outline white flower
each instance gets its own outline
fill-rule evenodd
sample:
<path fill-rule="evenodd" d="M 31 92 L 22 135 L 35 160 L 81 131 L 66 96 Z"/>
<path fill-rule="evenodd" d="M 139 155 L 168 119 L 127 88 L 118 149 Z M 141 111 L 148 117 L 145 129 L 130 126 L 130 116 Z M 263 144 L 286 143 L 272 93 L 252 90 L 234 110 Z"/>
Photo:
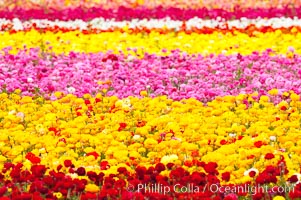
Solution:
<path fill-rule="evenodd" d="M 174 136 L 170 139 L 180 141 L 181 143 L 182 139 L 180 138 L 178 138 Z"/>
<path fill-rule="evenodd" d="M 236 133 L 229 133 L 229 136 L 233 138 L 237 137 L 236 136 Z"/>
<path fill-rule="evenodd" d="M 289 46 L 288 49 L 288 51 L 293 52 L 295 51 L 295 48 L 291 46 Z"/>
<path fill-rule="evenodd" d="M 134 135 L 133 138 L 135 140 L 137 140 L 141 138 L 141 136 L 139 135 Z"/>
<path fill-rule="evenodd" d="M 23 30 L 23 25 L 21 21 L 19 20 L 21 19 L 15 18 L 13 20 L 13 29 L 17 31 Z"/>
<path fill-rule="evenodd" d="M 12 110 L 7 113 L 10 115 L 12 115 L 16 113 L 16 111 L 14 110 Z"/>
<path fill-rule="evenodd" d="M 21 118 L 22 123 L 24 120 L 25 114 L 23 112 L 19 112 L 15 115 L 20 118 Z"/>
<path fill-rule="evenodd" d="M 67 89 L 68 93 L 72 94 L 77 90 L 73 87 L 68 87 Z"/>
<path fill-rule="evenodd" d="M 244 176 L 249 176 L 249 173 L 253 171 L 254 171 L 256 175 L 260 172 L 255 168 L 251 168 L 249 169 L 244 172 Z"/>
<path fill-rule="evenodd" d="M 29 77 L 28 79 L 27 77 L 27 82 L 30 83 L 34 82 L 33 81 L 33 79 Z"/>
<path fill-rule="evenodd" d="M 276 136 L 270 136 L 270 141 L 274 141 L 272 142 L 276 141 Z"/>
<path fill-rule="evenodd" d="M 78 177 L 78 174 L 76 173 L 70 173 L 66 175 L 70 177 L 73 179 L 74 179 Z"/>

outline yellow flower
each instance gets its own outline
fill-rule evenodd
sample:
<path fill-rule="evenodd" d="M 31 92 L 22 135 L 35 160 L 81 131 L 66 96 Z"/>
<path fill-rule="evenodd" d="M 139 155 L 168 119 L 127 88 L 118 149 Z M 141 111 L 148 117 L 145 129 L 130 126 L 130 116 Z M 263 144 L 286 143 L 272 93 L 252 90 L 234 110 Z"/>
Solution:
<path fill-rule="evenodd" d="M 143 90 L 144 91 L 140 91 L 140 95 L 146 97 L 147 95 L 147 91 Z"/>
<path fill-rule="evenodd" d="M 268 93 L 273 96 L 279 95 L 278 94 L 278 89 L 271 89 L 273 90 L 269 90 Z"/>
<path fill-rule="evenodd" d="M 264 95 L 260 97 L 260 101 L 264 102 L 268 102 L 269 101 L 269 97 Z"/>
<path fill-rule="evenodd" d="M 283 92 L 283 94 L 282 95 L 286 97 L 290 96 L 289 95 L 289 93 L 287 92 Z"/>
<path fill-rule="evenodd" d="M 174 154 L 170 155 L 167 155 L 162 157 L 161 159 L 161 163 L 166 164 L 174 162 L 177 160 L 178 160 L 178 156 Z"/>
<path fill-rule="evenodd" d="M 53 193 L 54 195 L 55 196 L 57 197 L 55 198 L 61 199 L 63 197 L 62 193 L 58 192 L 57 193 Z"/>
<path fill-rule="evenodd" d="M 21 90 L 20 89 L 16 89 L 14 92 L 17 94 L 20 94 L 21 92 Z"/>
<path fill-rule="evenodd" d="M 285 200 L 285 197 L 281 196 L 276 196 L 272 199 L 275 200 Z"/>
<path fill-rule="evenodd" d="M 293 101 L 299 101 L 300 100 L 300 96 L 294 93 L 293 92 L 290 96 L 290 97 L 292 100 Z"/>
<path fill-rule="evenodd" d="M 85 188 L 85 191 L 93 193 L 96 193 L 100 191 L 98 190 L 100 190 L 98 186 L 94 184 L 87 184 Z"/>
<path fill-rule="evenodd" d="M 144 144 L 145 148 L 149 149 L 154 147 L 154 146 L 158 144 L 158 142 L 152 138 L 147 138 L 144 142 Z"/>
<path fill-rule="evenodd" d="M 54 93 L 55 97 L 60 98 L 62 96 L 62 92 L 57 91 L 57 92 Z"/>
<path fill-rule="evenodd" d="M 2 155 L 0 155 L 0 164 L 2 162 L 3 163 L 8 159 Z"/>

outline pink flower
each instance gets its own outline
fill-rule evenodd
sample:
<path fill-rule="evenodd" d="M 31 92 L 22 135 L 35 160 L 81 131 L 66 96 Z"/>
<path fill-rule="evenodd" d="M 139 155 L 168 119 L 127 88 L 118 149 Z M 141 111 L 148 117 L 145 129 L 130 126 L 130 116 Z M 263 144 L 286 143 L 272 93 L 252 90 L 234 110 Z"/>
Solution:
<path fill-rule="evenodd" d="M 225 200 L 238 200 L 238 196 L 235 194 L 231 193 L 227 195 L 226 195 L 224 199 Z"/>

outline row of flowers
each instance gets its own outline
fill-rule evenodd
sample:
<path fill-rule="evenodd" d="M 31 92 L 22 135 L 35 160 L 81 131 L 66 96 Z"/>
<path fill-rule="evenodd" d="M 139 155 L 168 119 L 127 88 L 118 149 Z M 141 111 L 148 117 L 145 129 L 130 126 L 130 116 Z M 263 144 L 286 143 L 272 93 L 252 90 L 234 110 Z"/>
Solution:
<path fill-rule="evenodd" d="M 174 20 L 188 20 L 197 17 L 203 19 L 215 19 L 220 17 L 229 20 L 245 18 L 255 19 L 259 17 L 264 18 L 287 17 L 291 18 L 296 17 L 301 18 L 301 11 L 299 4 L 294 5 L 292 4 L 282 8 L 272 7 L 274 8 L 254 8 L 248 5 L 248 9 L 242 10 L 238 8 L 231 11 L 223 10 L 224 6 L 219 9 L 210 9 L 206 8 L 192 9 L 169 8 L 157 7 L 155 9 L 139 8 L 132 8 L 118 7 L 118 9 L 105 9 L 102 7 L 97 7 L 89 8 L 79 7 L 72 9 L 65 9 L 61 10 L 51 9 L 31 9 L 27 10 L 18 8 L 11 10 L 0 10 L 0 18 L 4 18 L 8 19 L 19 18 L 23 20 L 37 19 L 60 20 L 66 21 L 70 20 L 81 19 L 84 21 L 89 21 L 95 18 L 115 19 L 119 21 L 135 19 L 160 19 L 169 17 Z M 217 5 L 222 5 L 221 2 Z M 190 0 L 188 4 L 191 4 Z"/>
<path fill-rule="evenodd" d="M 253 182 L 237 184 L 228 184 L 231 175 L 228 171 L 221 174 L 215 169 L 219 166 L 214 162 L 207 163 L 194 160 L 193 165 L 200 170 L 197 172 L 190 172 L 183 167 L 173 163 L 169 163 L 165 165 L 159 162 L 153 166 L 147 167 L 134 165 L 130 171 L 125 167 L 119 167 L 116 172 L 106 176 L 103 172 L 99 172 L 91 171 L 83 167 L 75 168 L 70 160 L 66 160 L 55 169 L 48 169 L 47 166 L 34 163 L 30 169 L 26 169 L 22 163 L 13 164 L 9 162 L 5 163 L 0 175 L 0 179 L 2 183 L 0 187 L 0 197 L 2 200 L 17 199 L 27 200 L 76 199 L 86 200 L 107 199 L 120 199 L 125 200 L 150 198 L 155 200 L 164 199 L 185 199 L 208 200 L 237 200 L 240 198 L 257 200 L 266 199 L 280 200 L 291 199 L 299 199 L 301 196 L 301 183 L 299 183 L 299 178 L 300 174 L 294 175 L 286 180 L 282 178 L 288 173 L 286 166 L 285 160 L 281 159 L 275 166 L 271 165 L 267 166 L 260 174 L 257 169 L 250 169 L 245 176 L 254 178 Z M 106 162 L 100 162 L 101 167 L 108 166 Z M 282 185 L 276 185 L 280 180 L 283 179 Z"/>
<path fill-rule="evenodd" d="M 0 120 L 0 150 L 1 186 L 0 195 L 26 195 L 34 194 L 53 198 L 53 195 L 91 195 L 82 191 L 99 193 L 99 185 L 105 186 L 98 195 L 114 195 L 118 198 L 128 196 L 119 192 L 118 187 L 129 187 L 130 195 L 145 195 L 138 184 L 160 184 L 169 186 L 190 187 L 189 183 L 201 188 L 202 192 L 193 194 L 197 189 L 190 189 L 187 195 L 199 195 L 200 199 L 209 198 L 224 199 L 227 194 L 224 190 L 217 195 L 216 187 L 246 184 L 272 187 L 280 184 L 299 183 L 300 179 L 300 127 L 300 117 L 301 105 L 300 96 L 292 92 L 287 92 L 287 99 L 275 105 L 269 97 L 262 96 L 256 101 L 256 94 L 219 97 L 205 105 L 194 99 L 174 101 L 163 96 L 152 98 L 147 97 L 139 99 L 132 97 L 120 99 L 99 94 L 94 97 L 88 94 L 81 98 L 59 92 L 54 93 L 59 100 L 51 101 L 38 97 L 20 96 L 20 89 L 11 94 L 1 93 Z M 289 195 L 300 197 L 299 184 L 295 191 L 259 192 L 252 199 L 261 199 L 266 195 Z M 219 184 L 211 188 L 209 184 Z M 170 195 L 178 195 L 171 190 Z M 246 191 L 238 195 L 248 195 Z M 130 173 L 136 173 L 132 179 Z M 204 185 L 208 189 L 203 193 Z M 143 97 L 148 94 L 142 92 Z"/>
<path fill-rule="evenodd" d="M 84 52 L 88 53 L 113 51 L 111 52 L 119 54 L 121 51 L 127 54 L 142 56 L 146 53 L 155 53 L 159 55 L 166 55 L 171 51 L 176 49 L 190 54 L 197 53 L 205 55 L 225 53 L 223 54 L 235 54 L 240 53 L 243 55 L 250 54 L 255 51 L 261 52 L 270 48 L 278 54 L 287 54 L 289 47 L 295 48 L 297 54 L 301 54 L 301 34 L 296 33 L 297 29 L 292 29 L 292 33 L 284 33 L 280 30 L 265 33 L 255 32 L 253 36 L 250 36 L 246 33 L 241 33 L 237 31 L 233 33 L 229 32 L 224 33 L 216 31 L 210 34 L 203 34 L 179 32 L 170 32 L 163 34 L 156 31 L 151 31 L 148 33 L 133 33 L 129 30 L 112 32 L 104 32 L 96 34 L 83 33 L 80 31 L 75 31 L 63 33 L 61 32 L 54 33 L 49 31 L 42 33 L 36 30 L 26 31 L 19 31 L 14 34 L 7 32 L 0 34 L 0 49 L 11 46 L 13 49 L 9 52 L 14 54 L 25 47 L 30 48 L 39 46 L 43 52 L 53 52 L 57 54 L 63 53 L 66 54 L 70 52 Z M 134 53 L 131 49 L 136 49 Z"/>
<path fill-rule="evenodd" d="M 301 20 L 297 18 L 274 18 L 266 19 L 262 18 L 252 19 L 243 18 L 243 19 L 227 21 L 221 18 L 217 19 L 205 20 L 196 17 L 186 21 L 172 20 L 168 18 L 160 19 L 153 19 L 147 20 L 133 19 L 129 21 L 116 21 L 113 19 L 96 18 L 88 22 L 79 19 L 72 21 L 61 21 L 57 20 L 53 21 L 49 20 L 42 20 L 34 19 L 27 21 L 22 21 L 16 17 L 12 20 L 4 19 L 0 19 L 0 31 L 21 31 L 33 29 L 44 30 L 54 30 L 61 31 L 59 30 L 70 31 L 77 30 L 93 32 L 98 31 L 98 32 L 120 30 L 128 29 L 145 31 L 146 32 L 156 29 L 162 30 L 166 29 L 169 31 L 192 31 L 197 34 L 201 29 L 204 33 L 212 31 L 215 29 L 230 30 L 237 29 L 246 32 L 253 28 L 253 31 L 268 30 L 272 31 L 276 29 L 285 28 L 296 29 L 296 30 L 300 29 Z"/>
<path fill-rule="evenodd" d="M 260 0 L 246 1 L 242 4 L 240 0 L 230 0 L 226 2 L 221 0 L 207 0 L 205 1 L 191 0 L 188 2 L 184 0 L 178 0 L 174 1 L 170 0 L 158 0 L 154 1 L 140 0 L 131 0 L 121 1 L 115 0 L 107 1 L 91 0 L 93 1 L 70 0 L 29 0 L 25 1 L 19 0 L 12 1 L 8 0 L 4 0 L 0 2 L 0 7 L 7 8 L 21 8 L 25 9 L 36 8 L 51 8 L 55 9 L 70 8 L 75 8 L 79 5 L 84 8 L 95 7 L 95 6 L 105 8 L 117 8 L 121 6 L 132 8 L 141 6 L 142 7 L 153 8 L 157 6 L 167 7 L 174 7 L 187 9 L 188 7 L 193 9 L 205 7 L 208 8 L 220 8 L 224 9 L 231 10 L 236 7 L 239 7 L 243 9 L 252 7 L 259 8 L 275 8 L 284 7 L 290 5 L 301 6 L 300 2 L 297 0 L 282 0 L 264 1 Z"/>
<path fill-rule="evenodd" d="M 207 57 L 199 55 L 189 55 L 176 51 L 167 56 L 160 56 L 147 54 L 141 59 L 122 54 L 118 55 L 107 53 L 90 54 L 72 53 L 65 55 L 44 54 L 40 57 L 39 49 L 33 49 L 26 51 L 21 51 L 16 55 L 5 54 L 1 59 L 0 70 L 0 88 L 4 91 L 12 92 L 16 89 L 21 89 L 23 95 L 41 95 L 49 99 L 55 99 L 54 92 L 58 91 L 74 94 L 80 97 L 87 93 L 92 94 L 102 92 L 109 96 L 115 95 L 121 98 L 132 96 L 140 96 L 140 91 L 146 90 L 150 97 L 166 95 L 170 98 L 177 100 L 193 97 L 204 102 L 210 101 L 217 96 L 234 95 L 257 92 L 259 96 L 266 95 L 274 88 L 280 89 L 275 92 L 270 92 L 276 102 L 282 101 L 285 91 L 293 90 L 297 93 L 301 92 L 300 88 L 301 84 L 300 78 L 301 72 L 299 65 L 301 57 L 293 54 L 294 50 L 291 46 L 290 52 L 293 57 L 274 56 L 272 51 L 266 51 L 261 55 L 257 53 L 247 56 L 235 55 L 227 56 L 223 55 Z"/>

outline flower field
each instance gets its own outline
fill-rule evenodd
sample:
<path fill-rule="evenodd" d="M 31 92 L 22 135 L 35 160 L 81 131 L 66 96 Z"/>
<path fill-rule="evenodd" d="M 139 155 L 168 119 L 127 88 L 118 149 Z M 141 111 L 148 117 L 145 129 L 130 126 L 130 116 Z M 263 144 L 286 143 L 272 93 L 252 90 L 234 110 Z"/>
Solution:
<path fill-rule="evenodd" d="M 118 200 L 157 200 L 165 199 L 236 200 L 240 199 L 271 200 L 301 199 L 301 0 L 250 0 L 243 2 L 238 0 L 164 1 L 129 0 L 125 1 L 42 0 L 2 0 L 0 7 L 0 200 Z"/>

